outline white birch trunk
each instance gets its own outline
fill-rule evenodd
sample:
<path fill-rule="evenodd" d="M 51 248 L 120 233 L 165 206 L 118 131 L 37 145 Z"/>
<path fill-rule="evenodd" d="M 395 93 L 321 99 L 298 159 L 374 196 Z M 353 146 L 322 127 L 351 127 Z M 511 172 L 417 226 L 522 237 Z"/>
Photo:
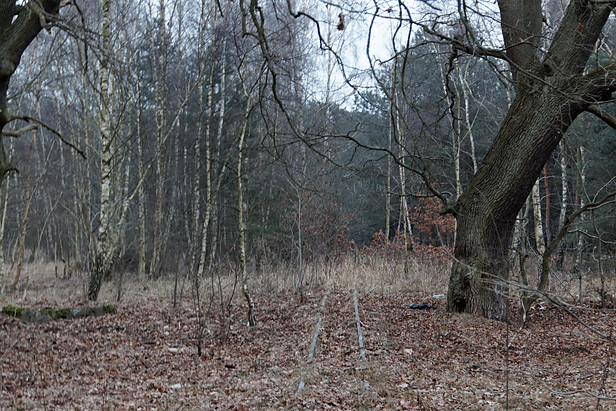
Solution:
<path fill-rule="evenodd" d="M 533 186 L 531 194 L 533 210 L 534 224 L 534 234 L 536 245 L 536 249 L 539 256 L 543 256 L 545 249 L 545 242 L 543 232 L 540 191 L 539 182 L 539 177 Z"/>
<path fill-rule="evenodd" d="M 226 37 L 223 38 L 222 51 L 220 94 L 219 104 L 220 108 L 219 110 L 218 125 L 216 139 L 216 158 L 220 159 L 220 144 L 222 140 L 226 106 L 226 79 L 227 75 L 226 68 Z M 209 207 L 211 211 L 211 244 L 207 261 L 210 266 L 214 263 L 218 233 L 218 218 L 219 208 L 215 206 L 218 202 L 220 187 L 225 169 L 221 169 L 216 181 L 216 188 L 211 192 L 210 203 Z M 211 169 L 211 160 L 210 162 L 210 171 Z"/>
<path fill-rule="evenodd" d="M 386 218 L 385 225 L 385 236 L 387 242 L 390 238 L 390 231 L 391 209 L 391 184 L 392 162 L 391 155 L 387 155 L 387 172 L 386 187 L 385 210 L 385 214 Z M 391 153 L 392 148 L 392 144 L 393 124 L 390 124 L 388 139 L 388 148 Z"/>
<path fill-rule="evenodd" d="M 111 0 L 102 0 L 103 19 L 102 26 L 102 45 L 100 85 L 100 102 L 101 106 L 100 133 L 101 150 L 100 157 L 100 200 L 99 223 L 94 254 L 94 265 L 91 269 L 88 291 L 88 300 L 97 301 L 103 278 L 107 276 L 110 269 L 109 264 L 109 231 L 111 207 L 110 201 L 111 195 L 111 171 L 112 149 L 111 123 L 109 91 L 109 83 L 110 79 L 109 66 L 110 42 L 111 33 L 110 20 L 110 12 Z"/>
<path fill-rule="evenodd" d="M 212 61 L 208 83 L 207 110 L 207 118 L 205 128 L 205 177 L 206 187 L 205 200 L 206 204 L 204 220 L 201 231 L 201 249 L 197 275 L 200 279 L 204 274 L 207 263 L 208 237 L 210 221 L 212 213 L 212 163 L 210 135 L 211 135 L 211 125 L 213 105 L 213 79 L 214 65 Z"/>
<path fill-rule="evenodd" d="M 243 123 L 238 145 L 237 170 L 238 209 L 239 248 L 240 258 L 240 269 L 242 281 L 242 290 L 248 306 L 248 325 L 253 328 L 256 324 L 255 308 L 254 301 L 248 283 L 246 252 L 246 225 L 244 219 L 245 203 L 243 197 L 242 172 L 243 146 L 249 117 L 251 101 L 251 97 L 246 89 L 245 83 L 243 82 L 244 93 L 247 99 L 246 104 L 246 109 Z"/>
<path fill-rule="evenodd" d="M 583 208 L 585 204 L 585 184 L 586 180 L 585 165 L 585 161 L 586 155 L 584 146 L 579 146 L 579 153 L 578 164 L 580 186 L 578 187 L 579 197 L 579 209 Z M 584 246 L 584 236 L 578 233 L 578 242 L 575 263 L 575 265 L 580 274 L 580 285 L 581 283 L 581 268 L 582 250 Z M 585 220 L 584 214 L 582 214 L 579 219 L 579 225 L 583 224 Z M 581 299 L 581 293 L 580 296 Z"/>
<path fill-rule="evenodd" d="M 404 147 L 405 143 L 405 137 L 400 124 L 400 117 L 399 108 L 396 103 L 395 119 L 396 129 L 398 132 L 398 140 L 400 157 L 399 160 L 399 172 L 401 196 L 400 211 L 400 218 L 402 222 L 404 250 L 404 273 L 409 275 L 410 269 L 410 265 L 408 249 L 409 248 L 408 237 L 407 233 L 412 235 L 412 229 L 410 221 L 407 197 L 406 186 L 405 151 Z"/>
<path fill-rule="evenodd" d="M 464 78 L 461 74 L 461 70 L 458 70 L 458 73 L 464 101 L 464 113 L 465 123 L 467 130 L 467 135 L 469 139 L 471 147 L 471 158 L 473 166 L 473 172 L 476 173 L 478 169 L 478 164 L 476 156 L 475 143 L 474 136 L 472 130 L 472 123 L 470 119 L 469 102 L 469 98 L 471 94 L 471 90 Z"/>
<path fill-rule="evenodd" d="M 561 170 L 561 182 L 562 186 L 561 191 L 561 200 L 559 218 L 559 231 L 564 226 L 566 218 L 567 205 L 568 189 L 568 183 L 566 161 L 565 143 L 562 140 L 560 144 L 561 152 L 560 164 Z"/>

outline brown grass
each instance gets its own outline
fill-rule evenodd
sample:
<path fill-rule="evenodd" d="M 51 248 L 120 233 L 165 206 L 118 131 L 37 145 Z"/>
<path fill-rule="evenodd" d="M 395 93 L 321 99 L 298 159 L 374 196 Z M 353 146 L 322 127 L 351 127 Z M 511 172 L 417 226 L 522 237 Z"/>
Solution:
<path fill-rule="evenodd" d="M 221 266 L 201 282 L 202 318 L 197 317 L 190 278 L 183 273 L 178 276 L 178 307 L 171 306 L 175 282 L 173 273 L 160 280 L 139 283 L 132 274 L 124 277 L 122 300 L 117 315 L 31 326 L 0 316 L 0 372 L 0 408 L 48 409 L 181 408 L 350 409 L 492 409 L 505 407 L 509 392 L 509 405 L 521 409 L 586 409 L 598 405 L 594 395 L 616 396 L 616 380 L 612 357 L 614 348 L 564 312 L 552 306 L 534 306 L 523 330 L 471 315 L 456 315 L 445 312 L 445 300 L 428 297 L 446 292 L 449 266 L 412 261 L 407 274 L 401 261 L 377 257 L 351 256 L 328 262 L 313 262 L 304 266 L 303 297 L 295 291 L 298 268 L 266 263 L 251 271 L 250 282 L 256 297 L 259 323 L 254 330 L 246 328 L 245 307 L 232 265 Z M 64 280 L 51 262 L 26 266 L 15 297 L 6 292 L 0 296 L 0 304 L 45 305 L 76 305 L 84 302 L 85 272 Z M 602 333 L 609 334 L 614 326 L 613 311 L 596 308 L 598 277 L 589 275 L 583 277 L 583 296 L 587 303 L 573 308 L 577 316 Z M 577 300 L 577 279 L 569 273 L 553 276 L 552 291 L 568 301 Z M 359 290 L 360 313 L 368 358 L 358 358 L 355 316 L 351 298 L 353 287 Z M 307 362 L 308 348 L 320 314 L 324 318 L 315 358 Z M 115 302 L 119 277 L 103 284 L 100 301 Z M 437 308 L 432 310 L 408 310 L 409 303 L 427 302 Z M 197 355 L 199 329 L 203 334 L 203 355 Z M 306 379 L 306 391 L 297 396 L 298 381 Z M 613 295 L 614 278 L 606 279 L 607 294 Z M 329 296 L 323 311 L 318 305 L 327 291 Z M 615 403 L 602 401 L 600 405 L 609 409 Z M 508 378 L 503 371 L 507 366 L 511 371 Z M 180 382 L 182 389 L 170 388 Z"/>
<path fill-rule="evenodd" d="M 451 263 L 435 264 L 429 261 L 410 260 L 409 272 L 405 274 L 403 260 L 377 256 L 350 255 L 327 261 L 314 261 L 304 265 L 302 275 L 302 286 L 304 290 L 327 288 L 346 290 L 358 289 L 364 291 L 385 294 L 404 292 L 426 296 L 446 293 Z M 89 274 L 82 271 L 74 271 L 67 279 L 64 274 L 64 263 L 39 262 L 24 265 L 17 290 L 12 294 L 11 288 L 15 272 L 5 273 L 4 284 L 0 284 L 0 304 L 17 303 L 77 304 L 86 301 L 85 294 Z M 581 297 L 579 275 L 569 269 L 552 272 L 549 292 L 568 302 L 599 302 L 601 282 L 599 276 L 591 272 L 583 271 L 581 283 L 582 287 Z M 249 275 L 249 284 L 256 293 L 297 291 L 299 271 L 298 267 L 274 263 L 263 263 L 257 271 L 253 265 Z M 134 274 L 125 274 L 122 279 L 121 300 L 137 301 L 141 299 L 165 301 L 172 301 L 176 282 L 176 273 L 170 273 L 161 279 L 139 282 Z M 213 295 L 227 299 L 238 295 L 238 283 L 237 270 L 230 262 L 219 266 L 201 281 L 201 296 L 206 300 Z M 192 278 L 184 272 L 177 273 L 177 294 L 179 299 L 191 299 L 194 295 Z M 98 299 L 103 302 L 115 302 L 117 298 L 120 276 L 116 275 L 112 280 L 104 283 Z M 610 272 L 605 274 L 604 285 L 608 303 L 616 304 L 616 277 Z M 537 284 L 539 260 L 531 257 L 526 264 L 531 287 Z M 513 282 L 520 281 L 517 272 L 513 272 L 511 278 Z"/>

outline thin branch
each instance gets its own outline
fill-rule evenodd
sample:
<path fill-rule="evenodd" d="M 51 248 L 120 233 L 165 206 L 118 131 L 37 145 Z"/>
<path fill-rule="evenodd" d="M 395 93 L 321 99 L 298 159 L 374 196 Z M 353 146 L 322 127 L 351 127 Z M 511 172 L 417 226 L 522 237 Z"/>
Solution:
<path fill-rule="evenodd" d="M 80 155 L 83 159 L 87 159 L 87 158 L 84 152 L 73 144 L 65 139 L 59 132 L 49 125 L 41 120 L 34 117 L 23 115 L 16 116 L 12 116 L 10 121 L 22 120 L 28 122 L 33 122 L 43 127 L 55 135 L 66 145 L 72 149 Z M 38 126 L 32 125 L 30 126 L 24 127 L 24 129 L 31 127 L 32 130 Z M 24 130 L 22 129 L 17 131 Z"/>
<path fill-rule="evenodd" d="M 422 27 L 425 32 L 440 39 L 444 42 L 451 45 L 454 50 L 458 50 L 471 55 L 483 57 L 493 57 L 512 63 L 512 62 L 503 49 L 493 49 L 484 47 L 476 44 L 470 45 L 463 41 L 463 38 L 452 37 L 444 35 L 435 30 L 432 29 L 426 25 L 419 23 L 415 23 Z M 519 43 L 524 45 L 524 42 Z"/>
<path fill-rule="evenodd" d="M 614 129 L 616 129 L 616 117 L 615 117 L 603 110 L 600 106 L 596 105 L 591 105 L 586 108 L 586 111 L 594 115 L 598 118 L 604 122 L 609 126 Z"/>
<path fill-rule="evenodd" d="M 33 124 L 27 126 L 17 130 L 3 130 L 2 132 L 2 136 L 8 137 L 12 137 L 17 138 L 30 131 L 35 130 L 39 127 L 38 126 Z"/>

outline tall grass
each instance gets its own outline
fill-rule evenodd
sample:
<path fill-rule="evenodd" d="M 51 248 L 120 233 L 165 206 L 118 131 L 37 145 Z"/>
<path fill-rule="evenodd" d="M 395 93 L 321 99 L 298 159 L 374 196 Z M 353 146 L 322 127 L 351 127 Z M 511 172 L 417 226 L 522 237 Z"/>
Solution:
<path fill-rule="evenodd" d="M 250 265 L 249 284 L 257 294 L 263 295 L 326 288 L 357 290 L 384 294 L 404 292 L 422 295 L 445 294 L 450 273 L 451 262 L 445 259 L 411 259 L 406 273 L 403 259 L 398 257 L 357 253 L 349 253 L 328 260 L 324 258 L 305 263 L 301 274 L 296 265 L 272 260 Z M 0 293 L 0 303 L 76 304 L 85 302 L 85 288 L 89 275 L 84 271 L 74 271 L 70 277 L 65 278 L 63 263 L 37 262 L 25 266 L 16 292 L 12 294 L 10 287 L 15 273 L 7 272 L 0 289 L 4 288 L 4 292 Z M 560 271 L 554 270 L 551 275 L 550 292 L 568 301 L 599 301 L 600 280 L 596 273 L 584 271 L 581 277 L 582 292 L 580 296 L 580 279 L 577 273 L 567 267 Z M 139 301 L 143 300 L 172 301 L 176 272 L 172 272 L 156 280 L 146 280 L 140 283 L 134 274 L 126 273 L 123 278 L 121 301 Z M 229 299 L 237 288 L 237 269 L 234 262 L 228 261 L 211 270 L 200 282 L 203 301 Z M 178 300 L 191 304 L 194 295 L 193 282 L 189 274 L 184 271 L 178 273 Z M 115 302 L 120 277 L 117 273 L 111 280 L 104 283 L 99 299 L 105 302 Z M 527 264 L 530 286 L 536 285 L 538 272 L 535 266 L 540 263 L 530 258 Z M 605 290 L 609 298 L 615 294 L 616 282 L 612 270 L 605 278 Z M 512 282 L 518 280 L 516 270 L 511 273 Z"/>

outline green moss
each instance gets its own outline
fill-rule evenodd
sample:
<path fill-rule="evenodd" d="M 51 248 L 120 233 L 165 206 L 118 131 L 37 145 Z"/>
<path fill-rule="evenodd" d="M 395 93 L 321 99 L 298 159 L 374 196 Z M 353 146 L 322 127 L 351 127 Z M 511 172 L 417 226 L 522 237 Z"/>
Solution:
<path fill-rule="evenodd" d="M 103 313 L 108 314 L 114 314 L 117 312 L 117 308 L 116 305 L 107 305 L 103 304 L 102 307 Z"/>
<path fill-rule="evenodd" d="M 40 310 L 40 314 L 43 315 L 49 316 L 51 320 L 55 320 L 66 319 L 72 318 L 71 311 L 69 308 L 45 308 Z"/>
<path fill-rule="evenodd" d="M 117 309 L 115 305 L 105 305 L 97 307 L 66 308 L 62 307 L 49 307 L 39 308 L 21 307 L 12 305 L 8 305 L 2 308 L 2 314 L 21 319 L 22 321 L 34 323 L 41 323 L 66 319 L 71 319 L 82 318 L 92 316 L 99 316 L 107 314 L 112 314 L 116 313 Z"/>
<path fill-rule="evenodd" d="M 6 315 L 12 316 L 17 318 L 21 318 L 24 308 L 22 307 L 16 306 L 10 304 L 2 308 L 2 313 Z"/>

